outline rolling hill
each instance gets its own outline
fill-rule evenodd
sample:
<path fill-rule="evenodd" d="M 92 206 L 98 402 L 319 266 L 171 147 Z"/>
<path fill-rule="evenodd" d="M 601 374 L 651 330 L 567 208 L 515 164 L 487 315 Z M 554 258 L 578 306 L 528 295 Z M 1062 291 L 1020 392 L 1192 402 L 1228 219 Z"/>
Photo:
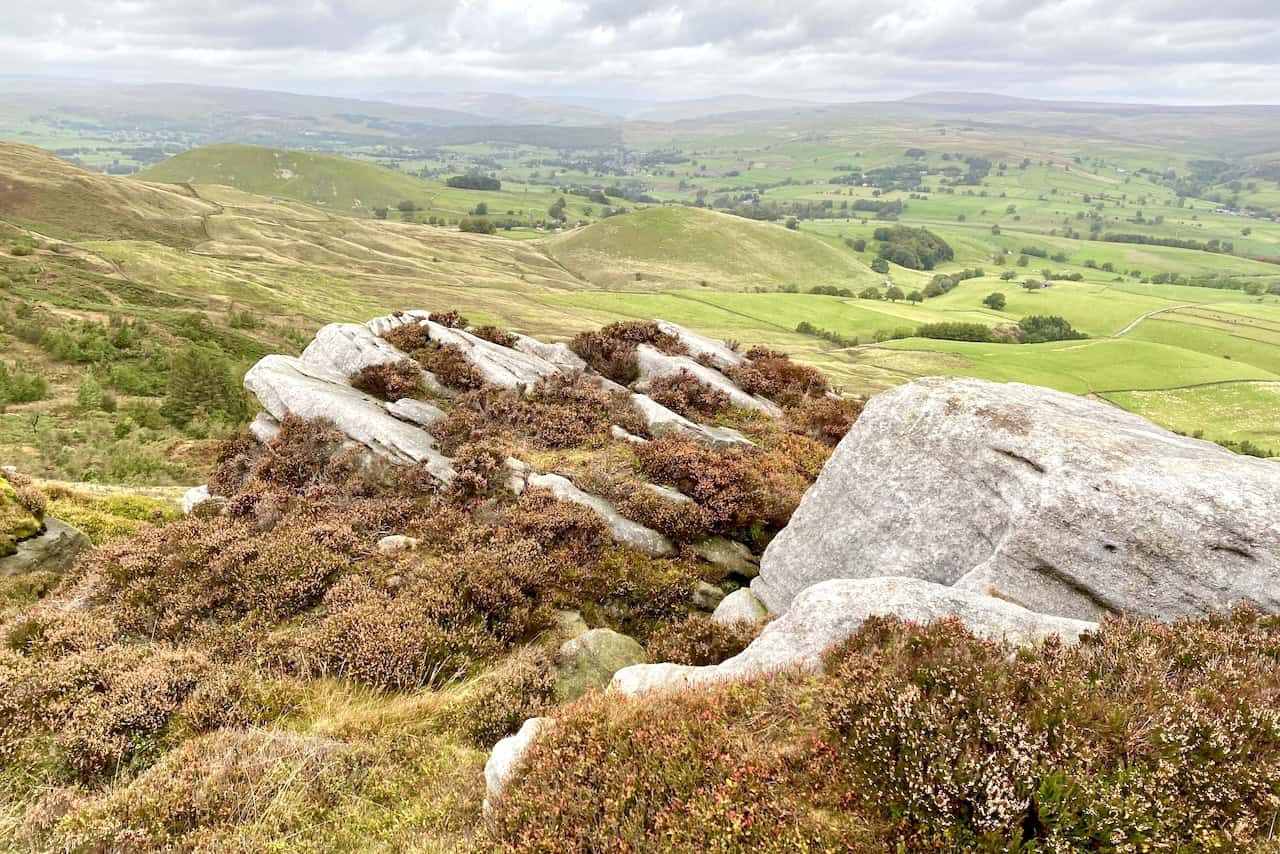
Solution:
<path fill-rule="evenodd" d="M 781 287 L 827 285 L 843 287 L 881 283 L 883 279 L 870 271 L 854 254 L 814 236 L 784 229 L 781 225 L 764 223 L 690 207 L 655 207 L 624 216 L 616 216 L 551 239 L 547 251 L 568 270 L 602 288 L 630 290 L 708 287 L 720 290 L 776 289 Z"/>

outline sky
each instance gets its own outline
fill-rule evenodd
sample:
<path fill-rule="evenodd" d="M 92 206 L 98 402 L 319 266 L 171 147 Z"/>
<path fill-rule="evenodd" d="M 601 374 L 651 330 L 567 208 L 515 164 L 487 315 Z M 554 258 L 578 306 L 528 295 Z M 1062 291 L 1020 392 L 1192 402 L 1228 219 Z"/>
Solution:
<path fill-rule="evenodd" d="M 941 90 L 993 92 L 1028 97 L 1171 103 L 1280 103 L 1280 0 L 761 0 L 650 2 L 627 0 L 46 0 L 19 14 L 16 0 L 2 0 L 12 8 L 0 33 L 0 74 L 81 77 L 124 82 L 181 82 L 360 97 L 392 91 L 480 91 L 673 101 L 735 93 L 818 101 L 877 100 Z"/>

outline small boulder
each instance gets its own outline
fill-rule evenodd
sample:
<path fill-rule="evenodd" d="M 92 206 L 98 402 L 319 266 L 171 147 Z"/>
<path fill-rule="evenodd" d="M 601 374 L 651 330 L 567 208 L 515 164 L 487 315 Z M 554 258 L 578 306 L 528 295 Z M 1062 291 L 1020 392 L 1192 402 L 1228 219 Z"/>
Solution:
<path fill-rule="evenodd" d="M 617 671 L 629 666 L 642 663 L 647 660 L 643 647 L 633 638 L 606 628 L 591 629 L 563 643 L 559 650 L 556 668 L 556 684 L 554 690 L 556 701 L 561 703 L 574 701 L 592 690 L 604 689 Z"/>
<path fill-rule="evenodd" d="M 226 499 L 220 496 L 215 496 L 211 494 L 207 485 L 201 485 L 189 489 L 184 495 L 181 502 L 182 511 L 184 515 L 194 515 L 205 517 L 218 515 L 226 503 Z"/>
<path fill-rule="evenodd" d="M 955 617 L 977 636 L 1019 644 L 1032 644 L 1054 634 L 1072 643 L 1084 632 L 1098 628 L 1096 623 L 1036 613 L 1003 600 L 918 579 L 899 577 L 827 581 L 806 589 L 797 596 L 786 613 L 768 625 L 744 651 L 715 666 L 695 667 L 676 665 L 634 665 L 616 673 L 608 690 L 618 693 L 633 694 L 656 690 L 676 690 L 697 685 L 752 678 L 783 670 L 821 671 L 823 653 L 853 635 L 870 616 L 895 616 L 907 621 L 925 623 L 942 618 Z"/>
<path fill-rule="evenodd" d="M 749 579 L 757 576 L 759 572 L 759 559 L 755 557 L 744 544 L 719 536 L 714 536 L 692 544 L 692 550 L 703 560 L 736 575 Z"/>
<path fill-rule="evenodd" d="M 13 576 L 35 571 L 43 571 L 61 573 L 72 567 L 79 555 L 93 546 L 88 536 L 81 531 L 55 518 L 45 517 L 43 531 L 37 535 L 17 542 L 15 550 L 7 556 L 0 558 L 0 577 Z"/>
<path fill-rule="evenodd" d="M 485 765 L 484 772 L 486 784 L 486 794 L 483 805 L 483 813 L 489 814 L 511 780 L 519 769 L 525 755 L 540 733 L 549 730 L 555 726 L 555 720 L 547 717 L 538 717 L 526 720 L 517 733 L 502 739 L 495 745 Z"/>
<path fill-rule="evenodd" d="M 420 543 L 418 539 L 410 536 L 402 535 L 388 535 L 379 540 L 376 547 L 378 552 L 382 554 L 393 554 L 417 549 Z"/>
<path fill-rule="evenodd" d="M 725 624 L 730 624 L 738 622 L 748 622 L 755 623 L 768 617 L 768 610 L 762 601 L 752 593 L 749 588 L 740 588 L 724 597 L 716 607 L 711 617 L 714 622 Z"/>
<path fill-rule="evenodd" d="M 693 332 L 683 327 L 665 320 L 657 320 L 657 325 L 660 331 L 675 338 L 688 351 L 688 355 L 696 360 L 708 361 L 716 368 L 720 370 L 739 365 L 747 361 L 744 356 L 720 342 Z"/>
<path fill-rule="evenodd" d="M 691 599 L 695 607 L 707 611 L 713 611 L 725 598 L 725 592 L 718 587 L 705 581 L 699 581 Z"/>

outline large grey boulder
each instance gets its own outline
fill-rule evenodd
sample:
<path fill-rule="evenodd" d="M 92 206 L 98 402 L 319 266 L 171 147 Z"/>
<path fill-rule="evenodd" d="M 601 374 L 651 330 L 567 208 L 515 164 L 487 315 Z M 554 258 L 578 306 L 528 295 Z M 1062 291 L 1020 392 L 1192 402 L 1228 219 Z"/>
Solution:
<path fill-rule="evenodd" d="M 977 636 L 1022 645 L 1035 643 L 1053 635 L 1073 643 L 1081 633 L 1097 628 L 1095 623 L 1039 614 L 1000 599 L 913 578 L 883 577 L 857 580 L 832 580 L 810 587 L 795 598 L 786 614 L 769 624 L 744 651 L 718 665 L 694 667 L 671 664 L 631 666 L 616 673 L 609 687 L 613 693 L 633 694 L 680 689 L 700 685 L 751 678 L 785 670 L 820 671 L 824 652 L 853 635 L 871 616 L 894 616 L 910 622 L 928 623 L 940 618 L 955 617 Z"/>
<path fill-rule="evenodd" d="M 543 342 L 528 336 L 516 334 L 515 350 L 538 357 L 554 365 L 563 372 L 569 373 L 576 372 L 584 372 L 588 369 L 586 362 L 569 348 L 568 344 Z"/>
<path fill-rule="evenodd" d="M 781 408 L 772 402 L 747 393 L 716 369 L 704 366 L 690 357 L 669 355 L 647 344 L 640 344 L 636 351 L 640 377 L 635 386 L 636 390 L 646 392 L 654 379 L 677 375 L 683 372 L 690 374 L 705 385 L 722 392 L 727 396 L 732 406 L 741 409 L 759 411 L 776 418 L 782 414 Z"/>
<path fill-rule="evenodd" d="M 444 482 L 450 482 L 455 474 L 450 460 L 438 451 L 433 437 L 418 427 L 401 420 L 387 412 L 383 403 L 352 388 L 341 374 L 334 371 L 305 364 L 299 359 L 281 355 L 269 355 L 260 360 L 245 375 L 244 384 L 258 399 L 265 410 L 278 422 L 291 414 L 306 419 L 328 419 L 353 441 L 394 462 L 423 463 L 433 476 Z"/>
<path fill-rule="evenodd" d="M 572 702 L 593 690 L 602 690 L 607 687 L 614 674 L 622 668 L 648 661 L 643 647 L 633 638 L 606 628 L 589 630 L 566 641 L 560 646 L 555 667 L 556 679 L 554 690 L 556 703 Z"/>
<path fill-rule="evenodd" d="M 769 545 L 751 589 L 775 612 L 785 612 L 801 589 L 832 578 L 865 578 L 894 573 L 1000 597 L 1043 613 L 1094 620 L 1106 612 L 1126 612 L 1141 617 L 1178 618 L 1249 602 L 1270 612 L 1280 611 L 1280 464 L 1235 454 L 1209 442 L 1179 436 L 1107 404 L 1038 387 L 965 379 L 926 378 L 874 396 L 806 495 L 787 528 Z"/>
<path fill-rule="evenodd" d="M 17 542 L 15 552 L 0 559 L 0 577 L 14 576 L 36 571 L 63 572 L 71 567 L 82 553 L 93 546 L 88 536 L 78 529 L 56 518 L 45 517 L 43 531 L 36 536 Z"/>
<path fill-rule="evenodd" d="M 538 717 L 526 720 L 518 732 L 497 742 L 485 764 L 484 773 L 486 784 L 486 793 L 483 805 L 483 813 L 489 814 L 511 780 L 520 768 L 526 754 L 540 734 L 555 727 L 555 720 L 547 717 Z"/>
<path fill-rule="evenodd" d="M 563 476 L 554 474 L 536 474 L 528 477 L 527 482 L 528 487 L 547 489 L 559 500 L 575 503 L 595 511 L 605 522 L 615 540 L 621 544 L 634 547 L 652 556 L 669 556 L 675 553 L 675 547 L 669 539 L 660 533 L 624 517 L 611 503 L 604 499 L 584 492 Z"/>

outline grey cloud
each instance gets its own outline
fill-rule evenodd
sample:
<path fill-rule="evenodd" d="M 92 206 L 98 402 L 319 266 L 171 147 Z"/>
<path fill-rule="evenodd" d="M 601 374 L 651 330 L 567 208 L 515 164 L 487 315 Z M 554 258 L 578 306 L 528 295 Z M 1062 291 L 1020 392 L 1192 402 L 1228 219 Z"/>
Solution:
<path fill-rule="evenodd" d="M 994 89 L 1020 95 L 1156 100 L 1280 101 L 1280 13 L 1274 0 L 844 0 L 692 0 L 656 2 L 605 0 L 267 0 L 213 4 L 201 0 L 49 0 L 38 15 L 12 16 L 0 37 L 0 73 L 83 73 L 120 79 L 194 82 L 315 91 L 340 88 L 349 93 L 385 88 L 485 88 L 528 93 L 547 91 L 637 97 L 697 97 L 729 92 L 828 99 L 905 95 L 924 89 Z"/>

